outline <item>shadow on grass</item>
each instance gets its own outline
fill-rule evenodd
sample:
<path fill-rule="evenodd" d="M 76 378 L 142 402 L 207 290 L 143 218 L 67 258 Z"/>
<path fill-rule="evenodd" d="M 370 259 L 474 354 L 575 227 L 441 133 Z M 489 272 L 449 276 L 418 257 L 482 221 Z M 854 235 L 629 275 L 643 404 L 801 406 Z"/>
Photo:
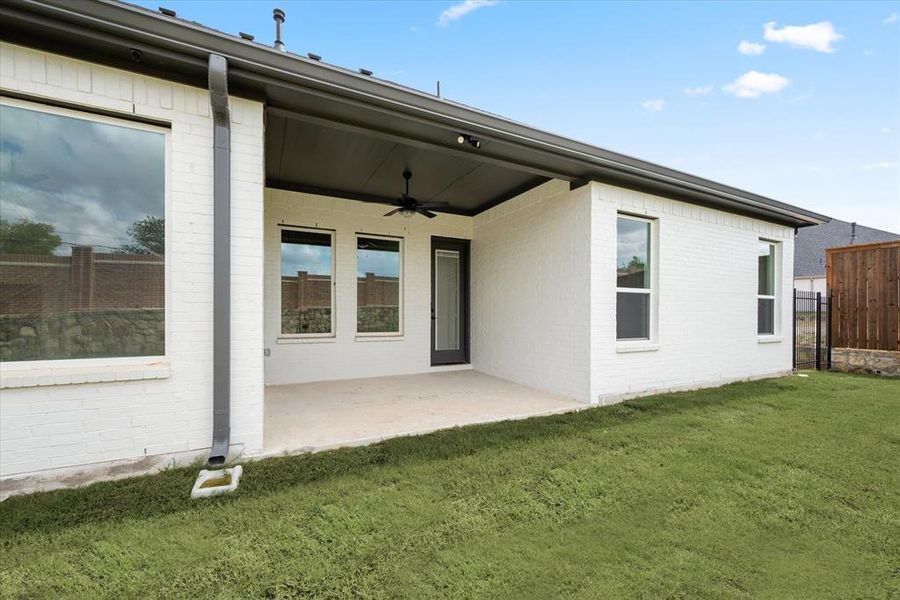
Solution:
<path fill-rule="evenodd" d="M 785 378 L 727 385 L 719 388 L 652 396 L 615 405 L 588 409 L 575 413 L 463 427 L 415 437 L 396 438 L 365 447 L 342 449 L 314 454 L 270 458 L 246 464 L 241 486 L 236 494 L 198 501 L 190 500 L 189 494 L 197 473 L 197 467 L 170 469 L 157 474 L 117 481 L 96 483 L 85 487 L 10 498 L 0 504 L 0 540 L 10 541 L 10 537 L 35 532 L 48 532 L 88 524 L 155 517 L 189 510 L 220 506 L 306 484 L 386 466 L 400 467 L 428 461 L 440 461 L 474 454 L 489 448 L 512 448 L 548 436 L 585 434 L 599 427 L 608 428 L 669 415 L 705 410 L 712 406 L 750 401 L 799 389 L 797 381 Z"/>

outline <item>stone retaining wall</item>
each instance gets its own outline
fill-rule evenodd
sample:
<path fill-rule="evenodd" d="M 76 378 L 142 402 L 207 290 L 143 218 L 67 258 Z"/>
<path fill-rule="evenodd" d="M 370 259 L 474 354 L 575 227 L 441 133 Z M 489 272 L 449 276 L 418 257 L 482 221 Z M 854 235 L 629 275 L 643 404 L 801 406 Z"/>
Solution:
<path fill-rule="evenodd" d="M 326 334 L 332 332 L 331 321 L 331 311 L 330 307 L 320 307 L 318 308 L 309 308 L 300 310 L 288 308 L 282 308 L 281 334 Z"/>
<path fill-rule="evenodd" d="M 893 351 L 842 348 L 832 348 L 832 369 L 840 371 L 854 373 L 860 373 L 877 374 L 891 376 L 900 376 L 900 352 Z"/>
<path fill-rule="evenodd" d="M 131 310 L 74 311 L 44 315 L 0 315 L 0 360 L 6 362 L 36 360 L 145 356 L 161 356 L 165 354 L 165 313 L 163 309 L 137 309 Z"/>
<path fill-rule="evenodd" d="M 386 306 L 370 305 L 368 306 L 358 306 L 357 313 L 357 332 L 362 333 L 391 332 L 399 332 L 399 306 Z"/>
<path fill-rule="evenodd" d="M 309 308 L 301 310 L 282 308 L 282 334 L 323 334 L 332 332 L 331 321 L 331 308 Z M 358 306 L 356 331 L 360 333 L 385 332 L 399 332 L 399 306 Z"/>

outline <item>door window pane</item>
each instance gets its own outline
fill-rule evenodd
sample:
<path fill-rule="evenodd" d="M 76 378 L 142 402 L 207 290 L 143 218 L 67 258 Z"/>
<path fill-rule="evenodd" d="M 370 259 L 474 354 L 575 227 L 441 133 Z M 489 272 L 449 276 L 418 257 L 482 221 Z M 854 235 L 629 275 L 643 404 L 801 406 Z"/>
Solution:
<path fill-rule="evenodd" d="M 620 217 L 617 220 L 617 287 L 650 289 L 650 222 Z"/>
<path fill-rule="evenodd" d="M 359 236 L 357 242 L 357 333 L 400 333 L 400 241 Z"/>
<path fill-rule="evenodd" d="M 774 269 L 775 263 L 775 244 L 760 242 L 758 252 L 758 294 L 768 296 L 774 295 L 775 281 Z"/>
<path fill-rule="evenodd" d="M 646 293 L 628 293 L 618 292 L 617 297 L 617 339 L 649 339 L 650 306 L 650 295 Z"/>
<path fill-rule="evenodd" d="M 120 124 L 86 115 L 72 116 L 6 104 L 0 106 L 0 292 L 0 358 L 2 362 L 117 357 L 158 356 L 165 355 L 165 133 L 136 125 Z"/>
<path fill-rule="evenodd" d="M 327 232 L 316 232 L 303 230 L 281 229 L 281 332 L 288 335 L 307 334 L 332 334 L 332 271 L 333 267 L 332 248 L 332 235 Z"/>
<path fill-rule="evenodd" d="M 435 250 L 435 351 L 459 350 L 460 312 L 460 255 L 458 251 L 444 250 Z"/>

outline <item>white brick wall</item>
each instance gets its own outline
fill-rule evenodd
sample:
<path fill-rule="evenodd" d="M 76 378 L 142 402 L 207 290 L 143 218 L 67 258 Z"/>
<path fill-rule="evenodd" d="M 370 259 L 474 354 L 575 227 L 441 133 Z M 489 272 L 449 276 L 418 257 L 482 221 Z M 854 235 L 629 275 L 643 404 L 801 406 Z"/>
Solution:
<path fill-rule="evenodd" d="M 442 214 L 433 220 L 382 217 L 384 206 L 275 190 L 263 190 L 263 109 L 260 103 L 232 98 L 232 283 L 232 442 L 249 454 L 262 450 L 263 382 L 276 384 L 430 371 L 430 235 L 472 239 L 472 361 L 475 368 L 500 377 L 584 401 L 606 402 L 654 390 L 712 385 L 729 380 L 776 374 L 790 370 L 790 303 L 793 239 L 791 228 L 596 183 L 570 192 L 566 182 L 552 181 L 473 218 Z M 0 85 L 4 90 L 166 121 L 171 124 L 168 278 L 168 354 L 163 364 L 101 366 L 79 372 L 37 370 L 14 374 L 3 364 L 1 381 L 35 386 L 5 389 L 0 398 L 0 478 L 45 477 L 91 464 L 190 456 L 208 447 L 211 438 L 212 378 L 212 131 L 207 91 L 5 44 L 0 45 Z M 278 340 L 279 223 L 336 230 L 336 338 L 318 343 Z M 658 334 L 653 351 L 622 353 L 615 339 L 615 217 L 619 209 L 658 220 Z M 355 232 L 404 237 L 404 334 L 401 339 L 357 341 L 355 334 L 356 286 Z M 761 237 L 780 241 L 780 342 L 760 344 L 756 332 L 756 241 Z M 264 366 L 263 345 L 272 351 Z"/>
<path fill-rule="evenodd" d="M 266 384 L 301 383 L 311 381 L 417 373 L 432 370 L 430 364 L 431 236 L 472 239 L 472 218 L 442 213 L 432 220 L 417 216 L 408 219 L 398 216 L 387 218 L 382 216 L 390 208 L 383 205 L 270 189 L 265 191 L 265 345 L 272 352 L 265 362 Z M 335 230 L 335 295 L 336 300 L 335 337 L 316 340 L 279 339 L 278 296 L 280 292 L 280 223 Z M 403 237 L 403 253 L 404 335 L 399 338 L 355 338 L 357 290 L 356 232 Z"/>
<path fill-rule="evenodd" d="M 592 299 L 591 340 L 592 400 L 606 402 L 651 391 L 708 386 L 728 381 L 783 373 L 791 370 L 791 304 L 793 252 L 793 229 L 763 221 L 602 184 L 591 184 L 592 264 Z M 616 217 L 618 210 L 657 219 L 658 237 L 658 337 L 655 351 L 622 353 L 615 339 L 615 303 Z M 779 242 L 779 317 L 775 343 L 761 343 L 757 335 L 757 244 L 760 237 Z"/>
<path fill-rule="evenodd" d="M 0 477 L 45 477 L 91 463 L 143 459 L 142 464 L 158 464 L 147 457 L 187 456 L 209 447 L 212 433 L 212 125 L 207 91 L 3 43 L 0 47 L 0 86 L 3 90 L 111 111 L 125 116 L 139 115 L 171 123 L 169 197 L 166 217 L 169 231 L 167 267 L 167 357 L 163 365 L 147 365 L 143 373 L 98 358 L 93 369 L 55 374 L 39 367 L 20 380 L 40 387 L 4 389 L 0 401 Z M 261 450 L 263 407 L 262 347 L 263 111 L 262 104 L 232 97 L 232 387 L 232 443 L 250 454 Z M 62 381 L 137 379 L 128 381 L 47 386 L 49 376 Z M 5 363 L 1 377 L 9 379 L 26 364 Z"/>
<path fill-rule="evenodd" d="M 590 318 L 590 265 L 591 207 L 589 187 L 570 192 L 568 182 L 551 181 L 476 216 L 472 249 L 472 355 L 474 368 L 499 377 L 587 402 L 590 397 L 590 341 L 588 325 Z"/>

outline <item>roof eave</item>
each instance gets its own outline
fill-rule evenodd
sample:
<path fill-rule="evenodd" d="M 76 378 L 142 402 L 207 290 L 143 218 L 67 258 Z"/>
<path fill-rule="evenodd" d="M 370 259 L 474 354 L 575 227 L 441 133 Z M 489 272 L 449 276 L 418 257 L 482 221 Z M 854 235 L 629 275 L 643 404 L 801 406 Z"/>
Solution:
<path fill-rule="evenodd" d="M 66 23 L 63 29 L 80 26 L 135 45 L 149 45 L 169 55 L 172 61 L 172 76 L 179 70 L 189 74 L 192 69 L 205 68 L 205 57 L 212 51 L 227 57 L 234 75 L 248 74 L 246 79 L 267 80 L 278 85 L 312 89 L 350 101 L 361 102 L 402 115 L 527 149 L 536 155 L 566 161 L 564 177 L 570 180 L 589 179 L 647 189 L 651 192 L 677 194 L 683 199 L 796 227 L 821 224 L 830 220 L 826 216 L 728 186 L 560 136 L 396 84 L 278 50 L 181 19 L 165 16 L 146 9 L 108 0 L 69 2 L 65 0 L 6 0 L 0 15 L 17 14 L 19 18 L 43 19 L 45 23 Z M 262 91 L 249 89 L 248 96 Z"/>

